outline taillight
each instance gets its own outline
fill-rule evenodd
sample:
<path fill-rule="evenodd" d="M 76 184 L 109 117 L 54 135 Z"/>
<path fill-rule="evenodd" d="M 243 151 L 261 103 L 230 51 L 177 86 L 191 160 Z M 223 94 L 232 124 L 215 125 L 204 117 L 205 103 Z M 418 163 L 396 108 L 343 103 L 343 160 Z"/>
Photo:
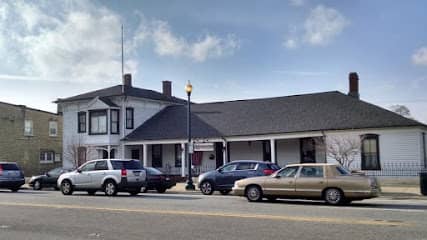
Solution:
<path fill-rule="evenodd" d="M 126 177 L 127 175 L 127 170 L 126 169 L 122 169 L 121 171 L 121 175 L 122 177 Z"/>
<path fill-rule="evenodd" d="M 270 175 L 275 172 L 274 171 L 273 169 L 264 169 L 263 171 L 264 175 Z"/>

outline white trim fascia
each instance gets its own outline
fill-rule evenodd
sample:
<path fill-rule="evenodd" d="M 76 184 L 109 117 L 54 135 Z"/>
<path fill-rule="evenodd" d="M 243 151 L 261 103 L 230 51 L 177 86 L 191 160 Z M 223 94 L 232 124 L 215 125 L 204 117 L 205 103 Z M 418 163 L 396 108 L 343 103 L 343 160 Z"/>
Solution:
<path fill-rule="evenodd" d="M 243 136 L 225 137 L 226 142 L 243 141 L 249 141 L 264 140 L 268 140 L 275 139 L 273 140 L 288 139 L 300 138 L 311 137 L 318 137 L 323 136 L 323 135 L 322 131 L 314 131 L 310 132 L 295 133 L 281 134 L 271 134 L 261 135 Z"/>
<path fill-rule="evenodd" d="M 352 129 L 334 130 L 328 130 L 322 131 L 326 134 L 332 133 L 347 132 L 360 132 L 379 131 L 389 130 L 392 131 L 404 131 L 413 130 L 414 132 L 423 131 L 423 127 L 421 126 L 409 126 L 407 127 L 392 127 L 374 128 L 362 128 Z"/>
<path fill-rule="evenodd" d="M 174 140 L 152 140 L 134 141 L 123 141 L 123 145 L 128 146 L 136 145 L 153 144 L 176 144 L 185 143 L 188 141 L 184 139 L 176 139 Z"/>
<path fill-rule="evenodd" d="M 152 140 L 132 141 L 123 141 L 123 144 L 127 146 L 135 145 L 152 144 L 175 144 L 186 143 L 189 141 L 186 139 L 169 139 L 165 140 Z M 199 138 L 195 138 L 194 137 L 193 142 L 199 143 L 200 142 L 207 143 L 212 142 L 221 142 L 225 140 L 221 138 L 205 138 L 201 139 Z"/>

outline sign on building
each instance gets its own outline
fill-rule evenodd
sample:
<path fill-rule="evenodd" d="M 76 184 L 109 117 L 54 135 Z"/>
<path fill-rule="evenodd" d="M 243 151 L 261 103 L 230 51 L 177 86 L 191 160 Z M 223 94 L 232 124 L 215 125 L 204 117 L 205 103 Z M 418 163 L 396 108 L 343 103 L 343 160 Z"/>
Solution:
<path fill-rule="evenodd" d="M 194 151 L 214 151 L 214 144 L 212 143 L 196 143 L 198 142 L 194 143 Z"/>

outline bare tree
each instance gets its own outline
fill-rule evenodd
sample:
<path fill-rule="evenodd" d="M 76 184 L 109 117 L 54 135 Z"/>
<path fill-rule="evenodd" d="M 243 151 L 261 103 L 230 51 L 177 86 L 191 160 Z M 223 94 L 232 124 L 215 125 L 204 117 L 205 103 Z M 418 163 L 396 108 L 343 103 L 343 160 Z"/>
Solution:
<path fill-rule="evenodd" d="M 64 152 L 64 158 L 71 159 L 74 166 L 75 167 L 80 166 L 83 162 L 81 160 L 86 161 L 87 158 L 91 153 L 93 149 L 89 146 L 83 144 L 82 138 L 80 135 L 77 139 L 73 137 L 73 140 L 65 147 Z"/>
<path fill-rule="evenodd" d="M 390 106 L 391 111 L 392 111 L 398 114 L 407 118 L 412 118 L 411 115 L 409 108 L 404 105 L 401 105 L 398 104 Z"/>
<path fill-rule="evenodd" d="M 326 156 L 335 160 L 344 167 L 348 169 L 352 166 L 352 164 L 356 159 L 357 155 L 360 153 L 361 143 L 361 139 L 357 137 L 345 136 L 327 136 L 325 142 L 325 137 L 321 138 L 318 138 L 317 142 L 323 146 L 326 153 Z"/>

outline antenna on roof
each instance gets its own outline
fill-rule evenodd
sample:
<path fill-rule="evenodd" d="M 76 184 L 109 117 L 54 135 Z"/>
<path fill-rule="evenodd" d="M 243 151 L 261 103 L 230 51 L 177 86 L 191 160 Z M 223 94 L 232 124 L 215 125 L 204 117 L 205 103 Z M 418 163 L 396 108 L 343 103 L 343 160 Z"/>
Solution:
<path fill-rule="evenodd" d="M 121 72 L 122 80 L 123 82 L 124 74 L 124 28 L 122 23 L 121 28 Z M 124 84 L 122 84 L 122 93 L 124 93 Z"/>

